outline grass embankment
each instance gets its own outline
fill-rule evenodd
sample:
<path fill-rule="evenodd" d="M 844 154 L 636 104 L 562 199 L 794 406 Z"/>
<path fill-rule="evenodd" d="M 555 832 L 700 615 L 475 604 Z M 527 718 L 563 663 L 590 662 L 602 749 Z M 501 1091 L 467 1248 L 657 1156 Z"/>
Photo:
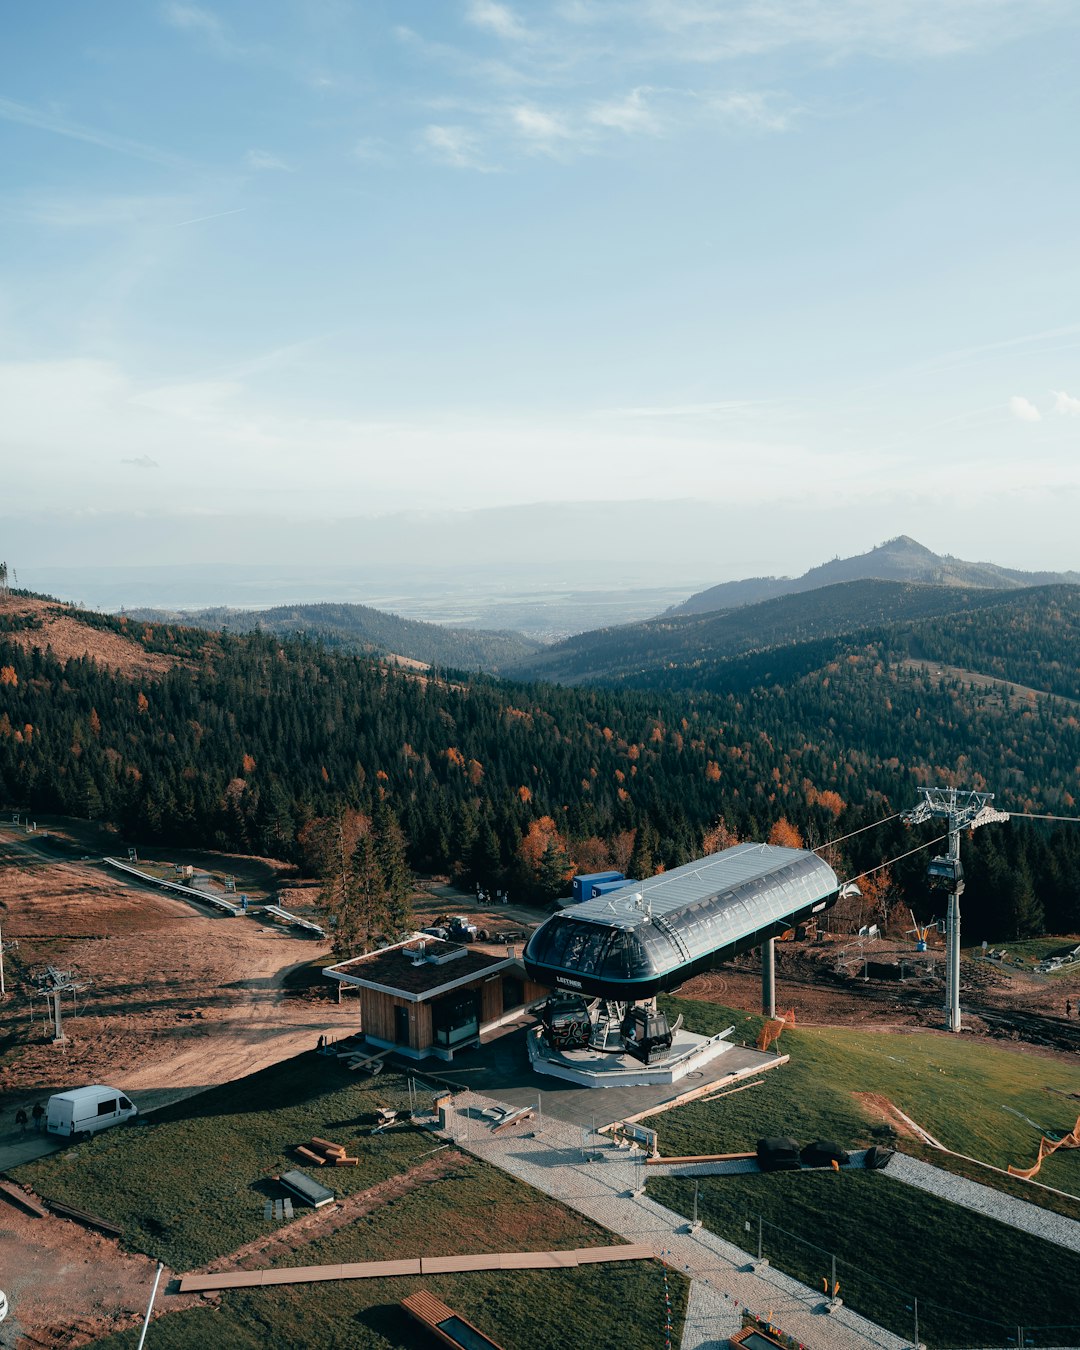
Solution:
<path fill-rule="evenodd" d="M 930 1346 L 1004 1345 L 1019 1324 L 1041 1328 L 1027 1332 L 1035 1345 L 1076 1345 L 1080 1331 L 1076 1292 L 1080 1284 L 1080 1256 L 893 1181 L 885 1174 L 828 1172 L 701 1178 L 697 1213 L 706 1227 L 744 1248 L 756 1244 L 758 1214 L 764 1218 L 764 1252 L 774 1266 L 820 1291 L 831 1272 L 830 1255 L 836 1254 L 840 1293 L 846 1304 L 899 1335 L 913 1334 L 913 1298 L 919 1298 L 920 1337 Z M 692 1213 L 694 1182 L 686 1179 L 658 1178 L 647 1184 L 650 1197 L 684 1215 Z"/>
<path fill-rule="evenodd" d="M 385 1279 L 223 1293 L 220 1309 L 182 1312 L 153 1325 L 155 1350 L 190 1350 L 207 1345 L 320 1350 L 413 1350 L 423 1335 L 398 1304 L 420 1287 L 430 1290 L 509 1350 L 561 1350 L 574 1343 L 595 1350 L 650 1350 L 664 1342 L 664 1278 L 658 1262 L 547 1272 L 482 1272 L 439 1277 Z M 611 1238 L 584 1220 L 493 1169 L 471 1161 L 462 1170 L 392 1202 L 358 1224 L 310 1245 L 282 1265 L 395 1258 L 419 1249 L 451 1252 L 593 1244 Z M 680 1336 L 687 1286 L 682 1278 L 669 1271 L 675 1344 Z M 138 1342 L 133 1331 L 99 1341 L 95 1350 L 128 1350 Z"/>
<path fill-rule="evenodd" d="M 279 1193 L 269 1177 L 299 1164 L 290 1148 L 316 1134 L 343 1142 L 362 1161 L 356 1169 L 304 1168 L 343 1197 L 400 1176 L 429 1158 L 438 1141 L 413 1127 L 369 1136 L 377 1105 L 405 1106 L 406 1080 L 388 1073 L 360 1081 L 325 1058 L 309 1054 L 156 1112 L 148 1123 L 106 1132 L 85 1144 L 18 1169 L 18 1178 L 42 1194 L 104 1217 L 124 1228 L 124 1244 L 162 1260 L 177 1272 L 197 1267 L 263 1236 L 288 1237 L 288 1227 L 263 1220 L 264 1197 Z M 656 1262 L 552 1272 L 489 1272 L 433 1278 L 365 1281 L 225 1292 L 218 1308 L 195 1308 L 155 1322 L 155 1347 L 312 1347 L 410 1347 L 418 1335 L 397 1302 L 423 1284 L 507 1346 L 554 1350 L 574 1337 L 591 1346 L 630 1349 L 658 1344 L 664 1322 L 663 1271 Z M 476 1160 L 460 1159 L 411 1188 L 396 1190 L 347 1226 L 265 1261 L 271 1265 L 302 1265 L 396 1257 L 595 1246 L 614 1241 L 606 1231 L 541 1193 Z M 677 1331 L 685 1305 L 687 1282 L 669 1272 Z M 135 1346 L 135 1332 L 105 1338 L 101 1347 Z"/>
<path fill-rule="evenodd" d="M 911 1334 L 913 1296 L 919 1298 L 921 1335 L 931 1345 L 1001 1344 L 1017 1325 L 1077 1324 L 1074 1328 L 1032 1332 L 1033 1344 L 1075 1344 L 1080 1331 L 1075 1292 L 1080 1280 L 1080 1257 L 875 1173 L 805 1174 L 702 1179 L 698 1213 L 707 1227 L 745 1248 L 756 1243 L 757 1215 L 764 1216 L 765 1250 L 773 1264 L 820 1290 L 835 1253 L 842 1296 L 852 1307 L 900 1334 Z M 1040 1133 L 1020 1115 L 1066 1130 L 1075 1119 L 1075 1100 L 1061 1094 L 1077 1088 L 1075 1067 L 1047 1058 L 933 1033 L 894 1034 L 805 1028 L 784 1033 L 782 1048 L 792 1056 L 790 1064 L 766 1076 L 761 1085 L 709 1104 L 693 1103 L 655 1119 L 662 1153 L 675 1155 L 748 1149 L 764 1134 L 791 1134 L 803 1142 L 826 1136 L 851 1147 L 872 1142 L 899 1142 L 932 1161 L 932 1153 L 892 1139 L 890 1126 L 864 1112 L 856 1092 L 881 1094 L 950 1146 L 1001 1165 L 1011 1158 L 1034 1157 Z M 744 1036 L 760 1021 L 722 1009 L 672 1000 L 693 1030 L 714 1031 L 740 1017 Z M 659 1177 L 648 1184 L 649 1195 L 680 1213 L 692 1213 L 694 1182 Z M 1052 1184 L 1075 1190 L 1080 1179 L 1080 1155 L 1058 1154 L 1043 1165 Z"/>
<path fill-rule="evenodd" d="M 804 1142 L 824 1136 L 851 1147 L 891 1140 L 892 1130 L 854 1095 L 858 1093 L 880 1094 L 951 1149 L 1001 1168 L 1034 1164 L 1041 1135 L 1060 1136 L 1072 1129 L 1080 1112 L 1080 1071 L 1074 1057 L 1037 1054 L 961 1036 L 930 1032 L 885 1033 L 849 1028 L 796 1028 L 784 1032 L 777 1048 L 791 1056 L 791 1063 L 765 1076 L 762 1085 L 709 1105 L 693 1104 L 657 1119 L 664 1154 L 731 1151 L 752 1146 L 764 1134 L 792 1134 Z M 754 1038 L 762 1019 L 697 1001 L 671 999 L 664 1003 L 670 1015 L 682 1012 L 688 1029 L 710 1035 L 735 1021 L 735 1040 Z M 1038 1180 L 1080 1197 L 1080 1150 L 1063 1150 L 1045 1160 Z M 1031 1186 L 1024 1196 L 1037 1204 L 1043 1197 Z M 982 1173 L 986 1185 L 995 1185 L 994 1173 Z"/>

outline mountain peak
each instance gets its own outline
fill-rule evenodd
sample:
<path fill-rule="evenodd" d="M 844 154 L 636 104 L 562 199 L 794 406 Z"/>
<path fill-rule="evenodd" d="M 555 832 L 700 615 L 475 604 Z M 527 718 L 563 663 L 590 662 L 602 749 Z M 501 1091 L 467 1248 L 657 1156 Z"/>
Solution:
<path fill-rule="evenodd" d="M 1080 581 L 1077 573 L 1028 573 L 985 563 L 966 562 L 948 555 L 938 555 L 910 536 L 902 534 L 862 554 L 846 558 L 835 557 L 827 562 L 811 568 L 799 578 L 757 578 L 723 583 L 691 596 L 684 604 L 668 611 L 673 614 L 695 614 L 737 608 L 783 595 L 804 592 L 843 582 L 866 580 L 883 580 L 957 587 L 969 587 L 1007 590 L 1031 586 Z"/>

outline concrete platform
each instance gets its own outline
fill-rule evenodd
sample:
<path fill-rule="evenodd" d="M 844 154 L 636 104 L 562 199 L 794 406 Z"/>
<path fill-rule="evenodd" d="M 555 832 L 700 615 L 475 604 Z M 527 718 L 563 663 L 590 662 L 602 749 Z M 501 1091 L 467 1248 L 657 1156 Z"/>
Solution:
<path fill-rule="evenodd" d="M 568 1050 L 557 1050 L 545 1044 L 540 1027 L 536 1027 L 527 1032 L 527 1047 L 530 1061 L 535 1072 L 594 1089 L 660 1086 L 678 1083 L 733 1048 L 726 1038 L 732 1030 L 707 1038 L 681 1029 L 676 1032 L 670 1051 L 661 1059 L 647 1065 L 629 1054 L 608 1053 L 587 1048 Z"/>
<path fill-rule="evenodd" d="M 702 1068 L 692 1071 L 679 1083 L 629 1087 L 612 1087 L 602 1092 L 557 1078 L 539 1076 L 533 1071 L 527 1053 L 524 1027 L 520 1027 L 454 1059 L 454 1064 L 405 1069 L 425 1081 L 444 1083 L 458 1090 L 466 1087 L 508 1106 L 541 1106 L 540 1120 L 549 1118 L 582 1128 L 598 1129 L 674 1102 L 692 1091 L 701 1096 L 778 1066 L 785 1057 L 730 1043 L 727 1051 Z"/>

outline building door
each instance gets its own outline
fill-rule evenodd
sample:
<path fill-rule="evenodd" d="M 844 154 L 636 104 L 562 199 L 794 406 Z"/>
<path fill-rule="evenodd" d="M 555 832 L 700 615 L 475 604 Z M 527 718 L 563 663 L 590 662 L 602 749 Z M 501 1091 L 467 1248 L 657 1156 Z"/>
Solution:
<path fill-rule="evenodd" d="M 395 1043 L 400 1046 L 410 1046 L 409 1010 L 407 1006 L 397 1005 L 394 1009 Z"/>

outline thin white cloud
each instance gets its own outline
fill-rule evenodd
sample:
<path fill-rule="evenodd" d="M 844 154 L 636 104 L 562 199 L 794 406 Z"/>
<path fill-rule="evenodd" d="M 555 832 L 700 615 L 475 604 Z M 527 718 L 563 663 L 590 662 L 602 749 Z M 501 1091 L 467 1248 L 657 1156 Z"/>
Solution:
<path fill-rule="evenodd" d="M 430 124 L 421 132 L 421 143 L 426 150 L 442 162 L 456 168 L 464 168 L 482 172 L 490 172 L 493 168 L 482 159 L 477 136 L 461 125 Z"/>
<path fill-rule="evenodd" d="M 784 132 L 790 127 L 790 114 L 773 106 L 773 96 L 757 92 L 741 92 L 735 91 L 709 98 L 707 102 L 708 109 L 726 122 L 739 128 L 767 132 Z"/>
<path fill-rule="evenodd" d="M 541 149 L 552 150 L 560 143 L 576 139 L 577 135 L 563 116 L 545 111 L 534 106 L 522 104 L 516 106 L 510 110 L 511 123 L 515 130 L 525 139 Z"/>
<path fill-rule="evenodd" d="M 229 37 L 222 21 L 212 12 L 197 5 L 175 2 L 165 4 L 161 15 L 168 25 L 179 30 L 196 33 L 202 37 L 216 54 L 222 57 L 231 58 L 245 54 Z"/>
<path fill-rule="evenodd" d="M 1052 391 L 1055 396 L 1054 409 L 1056 413 L 1066 415 L 1080 415 L 1080 398 L 1071 395 L 1064 391 Z"/>
<path fill-rule="evenodd" d="M 843 59 L 859 54 L 888 59 L 941 58 L 1010 41 L 1024 34 L 1038 33 L 1069 14 L 1068 0 L 990 0 L 977 4 L 964 0 L 846 0 L 684 0 L 638 0 L 632 10 L 641 28 L 664 46 L 666 55 L 689 62 L 708 63 L 767 53 L 798 46 L 825 52 L 830 59 Z M 603 0 L 574 6 L 578 20 L 605 25 L 628 16 L 626 3 Z"/>
<path fill-rule="evenodd" d="M 277 156 L 265 150 L 252 149 L 247 152 L 246 161 L 250 168 L 259 170 L 292 172 L 292 166 Z"/>
<path fill-rule="evenodd" d="M 1009 399 L 1009 407 L 1012 414 L 1018 420 L 1030 422 L 1036 422 L 1041 420 L 1041 415 L 1038 408 L 1026 397 L 1015 395 Z"/>
<path fill-rule="evenodd" d="M 115 196 L 74 194 L 69 196 L 45 194 L 30 197 L 8 207 L 4 214 L 50 228 L 66 230 L 95 229 L 111 229 L 156 223 L 191 205 L 190 201 L 182 197 L 146 195 Z"/>
<path fill-rule="evenodd" d="M 146 454 L 122 459 L 121 463 L 127 465 L 143 469 L 153 469 L 161 467 L 159 462 Z"/>
<path fill-rule="evenodd" d="M 648 87 L 643 86 L 634 89 L 623 98 L 597 104 L 588 113 L 589 120 L 596 125 L 628 134 L 658 135 L 661 129 L 660 121 L 653 109 L 648 105 L 647 98 L 651 91 Z"/>
<path fill-rule="evenodd" d="M 129 138 L 118 136 L 0 96 L 0 120 L 27 126 L 97 146 L 104 149 L 171 167 L 189 167 L 181 157 Z"/>
<path fill-rule="evenodd" d="M 492 0 L 471 0 L 466 13 L 467 20 L 475 26 L 489 30 L 505 40 L 516 41 L 527 40 L 530 36 L 530 32 L 510 7 Z"/>
<path fill-rule="evenodd" d="M 193 218 L 183 220 L 173 223 L 173 228 L 201 223 L 207 221 L 214 220 L 237 214 L 244 213 L 248 208 L 237 208 L 227 211 L 214 213 Z"/>

